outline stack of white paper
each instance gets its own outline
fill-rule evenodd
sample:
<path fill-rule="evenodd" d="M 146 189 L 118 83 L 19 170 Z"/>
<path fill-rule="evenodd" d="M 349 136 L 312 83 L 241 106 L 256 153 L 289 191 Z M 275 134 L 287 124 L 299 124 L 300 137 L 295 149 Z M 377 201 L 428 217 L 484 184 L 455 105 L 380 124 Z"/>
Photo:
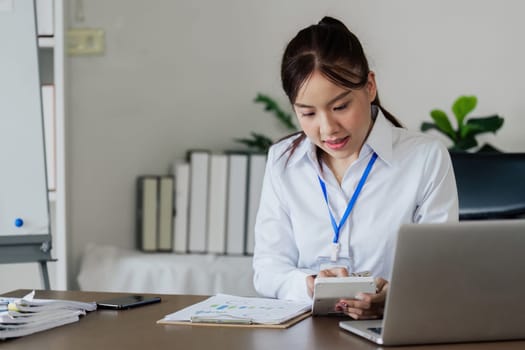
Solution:
<path fill-rule="evenodd" d="M 88 303 L 65 300 L 56 300 L 34 299 L 34 291 L 21 298 L 0 298 L 0 339 L 24 336 L 70 323 L 78 321 L 81 315 L 85 315 L 87 311 L 92 311 L 96 309 L 96 302 Z"/>

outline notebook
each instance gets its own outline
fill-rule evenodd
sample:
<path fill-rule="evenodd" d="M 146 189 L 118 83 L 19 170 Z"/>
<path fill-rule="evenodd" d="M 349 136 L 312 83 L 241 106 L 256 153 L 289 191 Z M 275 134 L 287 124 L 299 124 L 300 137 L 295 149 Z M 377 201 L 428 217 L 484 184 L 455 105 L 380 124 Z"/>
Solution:
<path fill-rule="evenodd" d="M 383 345 L 399 345 L 521 339 L 525 339 L 525 280 L 522 275 L 525 264 L 525 220 L 482 221 L 465 221 L 458 223 L 406 225 L 400 228 L 397 242 L 392 275 L 383 320 L 365 321 L 343 321 L 339 324 L 341 328 Z"/>

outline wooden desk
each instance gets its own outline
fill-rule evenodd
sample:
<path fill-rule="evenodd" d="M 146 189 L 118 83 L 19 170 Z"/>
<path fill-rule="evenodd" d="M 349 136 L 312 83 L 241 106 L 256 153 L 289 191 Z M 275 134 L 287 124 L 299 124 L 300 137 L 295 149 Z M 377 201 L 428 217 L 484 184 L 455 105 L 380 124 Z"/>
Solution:
<path fill-rule="evenodd" d="M 275 350 L 284 349 L 288 350 L 321 349 L 337 350 L 366 349 L 379 349 L 376 345 L 340 329 L 337 324 L 341 318 L 321 317 L 307 319 L 287 329 L 273 329 L 159 325 L 155 322 L 168 314 L 206 298 L 202 296 L 172 295 L 159 295 L 163 298 L 160 303 L 123 311 L 100 310 L 89 313 L 78 322 L 28 336 L 0 342 L 1 350 L 13 349 L 22 350 L 27 349 L 52 350 L 73 349 L 77 350 L 90 349 L 124 349 L 128 350 L 139 349 L 151 350 L 172 349 L 248 350 L 253 349 Z M 509 341 L 507 342 L 496 342 L 423 346 L 413 346 L 406 348 L 411 350 L 426 349 L 438 350 L 445 349 L 471 350 L 478 349 L 525 349 L 525 341 Z M 82 301 L 96 301 L 116 296 L 116 293 L 104 293 L 69 291 L 65 292 L 55 291 L 37 291 L 36 298 L 58 298 Z M 30 292 L 26 290 L 18 290 L 3 295 L 18 297 Z"/>

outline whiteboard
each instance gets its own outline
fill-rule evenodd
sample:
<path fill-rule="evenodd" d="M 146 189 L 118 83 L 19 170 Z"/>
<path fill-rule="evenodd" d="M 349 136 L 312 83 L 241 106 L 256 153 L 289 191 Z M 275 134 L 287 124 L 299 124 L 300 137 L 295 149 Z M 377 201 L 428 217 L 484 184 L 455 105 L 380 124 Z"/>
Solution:
<path fill-rule="evenodd" d="M 0 245 L 27 241 L 35 243 L 46 242 L 50 245 L 49 209 L 46 177 L 44 135 L 38 59 L 38 49 L 34 0 L 0 0 L 0 170 Z"/>

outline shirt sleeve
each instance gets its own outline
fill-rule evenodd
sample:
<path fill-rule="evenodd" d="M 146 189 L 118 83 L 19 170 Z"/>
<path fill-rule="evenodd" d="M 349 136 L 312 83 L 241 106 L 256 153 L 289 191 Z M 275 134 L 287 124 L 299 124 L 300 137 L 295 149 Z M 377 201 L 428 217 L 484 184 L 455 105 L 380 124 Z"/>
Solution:
<path fill-rule="evenodd" d="M 418 201 L 418 205 L 414 213 L 413 220 L 416 223 L 428 223 L 457 222 L 459 218 L 458 197 L 456 183 L 449 151 L 439 141 L 429 144 L 429 149 L 422 175 L 422 187 L 421 196 Z"/>
<path fill-rule="evenodd" d="M 294 237 L 293 230 L 286 205 L 280 196 L 279 177 L 284 168 L 284 161 L 278 161 L 282 158 L 275 150 L 270 150 L 264 178 L 260 204 L 255 225 L 255 244 L 253 261 L 254 275 L 254 286 L 258 294 L 265 297 L 303 301 L 312 301 L 307 292 L 306 276 L 316 273 L 311 270 L 298 268 L 299 252 Z"/>

